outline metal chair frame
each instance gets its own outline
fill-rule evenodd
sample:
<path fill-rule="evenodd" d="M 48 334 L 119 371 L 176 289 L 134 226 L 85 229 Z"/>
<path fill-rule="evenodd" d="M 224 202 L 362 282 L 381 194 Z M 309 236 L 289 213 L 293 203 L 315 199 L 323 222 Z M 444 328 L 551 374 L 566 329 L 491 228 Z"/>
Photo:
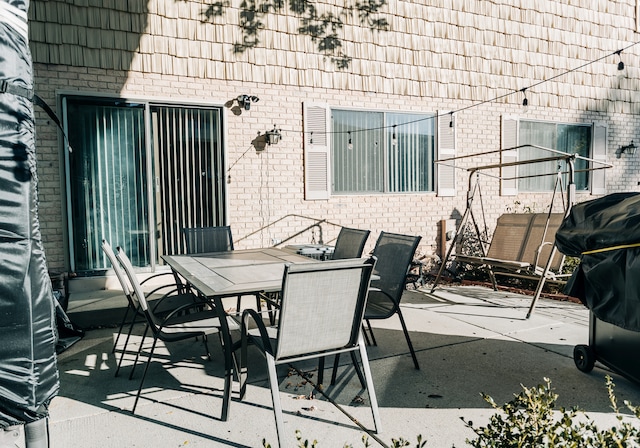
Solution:
<path fill-rule="evenodd" d="M 402 328 L 415 368 L 419 370 L 419 365 L 400 306 L 401 299 L 406 285 L 406 281 L 412 261 L 421 238 L 420 236 L 412 236 L 385 232 L 381 232 L 372 254 L 377 258 L 376 273 L 379 278 L 372 280 L 364 320 L 373 345 L 377 345 L 370 321 L 386 319 L 398 314 Z M 364 338 L 368 338 L 366 330 Z"/>
<path fill-rule="evenodd" d="M 227 319 L 224 310 L 210 309 L 202 309 L 202 302 L 198 302 L 193 294 L 185 293 L 193 298 L 191 303 L 180 306 L 161 318 L 155 315 L 154 310 L 147 301 L 139 283 L 130 261 L 122 249 L 118 248 L 116 257 L 124 269 L 132 288 L 132 298 L 138 304 L 148 323 L 143 338 L 150 329 L 153 337 L 153 343 L 147 358 L 146 364 L 131 412 L 134 413 L 137 406 L 146 377 L 158 340 L 165 342 L 173 342 L 193 338 L 202 337 L 208 359 L 211 360 L 211 355 L 207 342 L 207 334 L 217 333 L 223 345 L 223 341 L 219 329 L 221 318 Z M 227 420 L 231 391 L 231 375 L 225 373 L 225 382 L 223 395 L 222 420 Z M 238 327 L 234 320 L 228 319 L 229 327 L 234 328 Z M 136 356 L 135 365 L 142 350 L 142 343 Z"/>
<path fill-rule="evenodd" d="M 241 328 L 240 399 L 244 398 L 246 391 L 247 369 L 247 345 L 252 341 L 266 358 L 279 446 L 285 445 L 283 420 L 276 369 L 277 365 L 342 353 L 359 352 L 369 395 L 375 428 L 379 433 L 381 425 L 377 402 L 365 345 L 361 330 L 369 285 L 375 258 L 326 261 L 285 266 L 278 328 L 265 326 L 261 315 L 252 310 L 244 310 Z M 250 330 L 251 320 L 257 328 Z"/>

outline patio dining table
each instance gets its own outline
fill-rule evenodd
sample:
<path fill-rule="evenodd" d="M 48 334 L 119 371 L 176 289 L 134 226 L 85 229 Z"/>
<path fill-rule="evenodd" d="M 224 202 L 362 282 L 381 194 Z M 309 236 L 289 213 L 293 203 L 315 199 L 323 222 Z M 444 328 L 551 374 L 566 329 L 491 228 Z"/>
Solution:
<path fill-rule="evenodd" d="M 222 302 L 222 298 L 243 295 L 250 295 L 258 293 L 280 292 L 285 265 L 289 263 L 306 263 L 315 261 L 310 258 L 277 248 L 261 248 L 221 252 L 186 255 L 166 255 L 162 257 L 172 270 L 185 280 L 203 299 L 211 303 L 218 312 L 225 360 L 225 391 L 230 391 L 233 368 L 232 352 L 233 345 L 226 313 Z M 222 421 L 227 420 L 230 398 L 226 393 L 223 398 Z"/>

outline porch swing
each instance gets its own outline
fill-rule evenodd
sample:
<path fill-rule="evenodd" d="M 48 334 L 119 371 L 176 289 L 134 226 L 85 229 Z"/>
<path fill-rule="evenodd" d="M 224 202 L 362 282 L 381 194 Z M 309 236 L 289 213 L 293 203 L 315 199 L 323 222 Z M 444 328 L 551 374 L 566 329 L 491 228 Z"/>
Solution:
<path fill-rule="evenodd" d="M 555 242 L 555 233 L 564 218 L 568 215 L 575 200 L 575 159 L 581 159 L 602 165 L 602 167 L 592 167 L 580 171 L 589 171 L 607 168 L 611 166 L 603 162 L 534 145 L 527 144 L 508 149 L 513 151 L 523 147 L 531 147 L 544 150 L 553 154 L 548 157 L 480 166 L 467 169 L 469 175 L 466 207 L 430 291 L 433 293 L 439 283 L 446 266 L 452 261 L 474 265 L 486 269 L 494 290 L 497 290 L 496 274 L 500 275 L 537 280 L 537 286 L 526 317 L 530 317 L 541 294 L 547 280 L 561 280 L 560 271 L 565 257 L 557 250 Z M 480 184 L 480 174 L 497 178 L 501 181 L 512 181 L 528 177 L 556 176 L 548 213 L 507 213 L 500 216 L 490 242 L 482 238 L 488 233 Z M 547 162 L 558 162 L 557 172 L 523 176 L 503 177 L 490 175 L 486 171 L 494 169 Z M 452 252 L 457 247 L 462 247 L 469 242 L 469 238 L 475 238 L 480 255 L 471 255 Z M 474 212 L 473 205 L 476 194 L 479 200 L 484 226 L 482 233 Z M 560 195 L 563 205 L 563 213 L 552 213 L 556 195 Z M 479 154 L 457 157 L 439 161 L 444 163 L 463 158 L 476 157 L 497 152 L 491 151 Z M 568 175 L 565 198 L 563 177 L 564 173 Z M 471 223 L 471 236 L 466 230 L 469 219 Z M 565 162 L 567 166 L 566 172 L 562 168 L 561 161 Z"/>

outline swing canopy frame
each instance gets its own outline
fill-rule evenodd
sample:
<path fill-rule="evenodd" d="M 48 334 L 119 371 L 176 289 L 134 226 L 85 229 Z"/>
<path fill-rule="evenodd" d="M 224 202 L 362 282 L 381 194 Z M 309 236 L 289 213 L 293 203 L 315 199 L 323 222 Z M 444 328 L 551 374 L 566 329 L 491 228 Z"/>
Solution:
<path fill-rule="evenodd" d="M 445 257 L 441 264 L 431 290 L 432 294 L 438 285 L 446 266 L 454 257 L 459 261 L 485 267 L 488 271 L 494 290 L 498 290 L 494 268 L 499 268 L 503 271 L 511 271 L 517 276 L 538 279 L 538 283 L 526 317 L 530 317 L 541 294 L 546 280 L 558 277 L 552 270 L 561 268 L 563 256 L 557 251 L 555 240 L 555 232 L 562 220 L 568 216 L 576 200 L 575 173 L 607 169 L 613 166 L 602 161 L 531 144 L 526 144 L 510 148 L 443 159 L 435 163 L 457 168 L 455 161 L 494 154 L 503 151 L 512 151 L 527 147 L 531 147 L 549 152 L 549 156 L 540 158 L 490 164 L 465 168 L 468 173 L 468 184 L 466 206 Z M 500 257 L 490 257 L 494 240 L 498 235 L 502 219 L 505 227 L 510 220 L 504 215 L 499 219 L 494 237 L 487 248 L 487 242 L 483 240 L 481 231 L 473 211 L 473 204 L 477 192 L 480 201 L 485 233 L 487 228 L 479 180 L 481 174 L 504 182 L 533 177 L 556 176 L 554 187 L 548 212 L 544 214 L 510 214 L 522 223 L 520 231 L 516 230 L 515 239 L 513 227 L 506 230 L 512 241 L 517 241 L 520 256 Z M 457 245 L 461 245 L 465 236 L 464 231 L 469 220 L 479 244 L 480 256 L 454 255 L 453 251 Z M 515 171 L 515 167 L 522 165 L 539 164 L 553 161 L 558 162 L 558 169 L 554 172 L 520 176 Z M 554 203 L 557 193 L 561 196 L 563 203 L 563 213 L 552 213 Z M 583 160 L 589 163 L 588 169 L 575 170 L 575 160 Z M 534 247 L 535 253 L 534 259 L 523 259 L 526 247 Z M 507 168 L 512 168 L 514 174 L 503 175 Z M 488 171 L 500 169 L 500 175 L 493 175 Z M 565 189 L 563 180 L 565 174 L 569 178 Z M 500 247 L 504 241 L 498 241 L 495 247 Z M 565 163 L 566 168 L 562 168 L 561 162 Z M 530 215 L 520 217 L 516 215 Z M 537 245 L 535 238 L 539 238 Z"/>

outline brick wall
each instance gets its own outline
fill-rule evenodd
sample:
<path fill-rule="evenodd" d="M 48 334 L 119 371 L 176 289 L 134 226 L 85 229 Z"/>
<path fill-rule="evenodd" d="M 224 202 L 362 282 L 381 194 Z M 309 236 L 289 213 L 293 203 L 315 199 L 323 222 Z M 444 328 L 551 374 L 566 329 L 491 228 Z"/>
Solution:
<path fill-rule="evenodd" d="M 394 11 L 385 11 L 390 31 L 374 32 L 363 28 L 352 15 L 345 19 L 343 50 L 353 58 L 349 68 L 340 70 L 305 37 L 297 34 L 299 20 L 289 11 L 267 17 L 259 46 L 236 55 L 231 49 L 239 37 L 239 13 L 236 2 L 211 23 L 201 22 L 205 2 L 142 2 L 105 1 L 100 11 L 84 0 L 65 1 L 43 0 L 31 2 L 31 45 L 35 66 L 36 91 L 53 106 L 61 93 L 77 92 L 166 101 L 213 104 L 225 107 L 225 148 L 230 180 L 228 187 L 229 220 L 239 248 L 268 245 L 301 231 L 318 219 L 330 221 L 321 225 L 324 242 L 334 240 L 341 225 L 372 229 L 367 249 L 371 249 L 380 230 L 423 235 L 421 253 L 436 252 L 438 221 L 464 213 L 467 184 L 467 167 L 499 162 L 499 155 L 459 161 L 456 198 L 437 197 L 434 193 L 332 197 L 327 201 L 304 201 L 302 103 L 319 100 L 333 106 L 379 110 L 433 112 L 466 109 L 456 115 L 458 155 L 472 154 L 500 149 L 501 115 L 508 114 L 572 123 L 600 121 L 608 123 L 608 162 L 615 166 L 607 172 L 607 191 L 638 191 L 640 156 L 615 158 L 615 149 L 632 141 L 640 145 L 638 110 L 638 46 L 622 53 L 626 71 L 618 72 L 614 56 L 526 91 L 530 105 L 524 110 L 520 90 L 599 58 L 639 39 L 635 29 L 635 1 L 477 1 L 393 1 Z M 57 130 L 43 112 L 37 111 L 37 124 L 42 234 L 51 270 L 65 270 L 66 236 L 62 147 Z M 498 180 L 483 176 L 481 183 L 485 216 L 491 228 L 498 215 L 521 206 L 541 210 L 550 202 L 550 194 L 521 194 L 515 197 L 500 196 Z M 260 153 L 250 148 L 252 139 L 275 125 L 282 130 L 282 141 Z M 261 101 L 237 116 L 230 110 L 230 101 L 244 93 L 258 96 Z M 316 227 L 297 237 L 295 242 L 319 241 L 320 229 Z M 580 193 L 578 200 L 592 199 L 588 193 Z"/>

